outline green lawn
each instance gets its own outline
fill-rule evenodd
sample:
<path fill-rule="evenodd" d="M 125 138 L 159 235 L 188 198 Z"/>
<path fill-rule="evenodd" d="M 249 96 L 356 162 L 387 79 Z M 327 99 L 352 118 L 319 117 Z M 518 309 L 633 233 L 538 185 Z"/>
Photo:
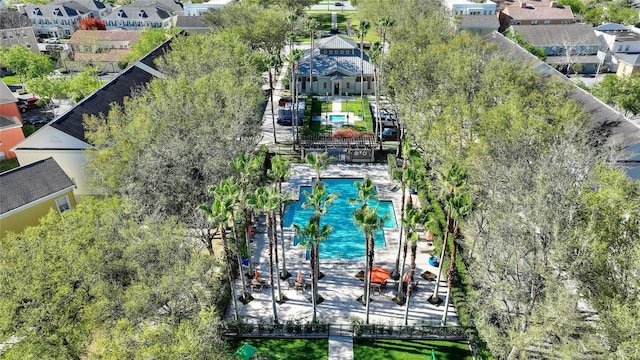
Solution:
<path fill-rule="evenodd" d="M 328 359 L 328 339 L 311 340 L 305 339 L 247 339 L 246 342 L 259 349 L 259 358 L 265 357 L 271 360 L 321 360 Z M 243 341 L 231 344 L 234 351 L 243 343 Z"/>
<path fill-rule="evenodd" d="M 8 76 L 2 77 L 2 81 L 7 85 L 15 85 L 20 84 L 20 80 L 18 76 L 16 75 L 10 75 Z"/>
<path fill-rule="evenodd" d="M 362 127 L 362 126 L 366 127 L 366 132 L 373 132 L 373 125 L 371 119 L 371 114 L 369 110 L 368 100 L 366 96 L 364 98 L 364 112 L 362 107 L 362 103 L 359 97 L 354 98 L 348 101 L 342 103 L 342 111 L 345 112 L 347 111 L 352 112 L 357 115 L 363 114 L 363 122 L 356 122 L 356 125 Z"/>
<path fill-rule="evenodd" d="M 421 360 L 430 359 L 431 351 L 433 349 L 438 360 L 471 360 L 472 356 L 466 343 L 430 340 L 362 340 L 354 340 L 354 360 L 377 360 L 375 359 L 385 360 L 395 359 L 402 360 Z"/>
<path fill-rule="evenodd" d="M 351 25 L 352 29 L 356 35 L 350 38 L 359 43 L 360 38 L 357 38 L 357 33 L 360 20 L 356 17 L 356 13 L 353 11 L 347 11 L 343 12 L 337 12 L 338 27 L 338 31 L 346 33 L 347 29 L 347 19 L 351 19 Z M 331 11 L 306 11 L 308 16 L 317 20 L 321 26 L 321 30 L 326 31 L 331 31 Z M 372 26 L 367 33 L 364 40 L 371 43 L 377 41 L 381 41 L 376 31 L 374 26 Z M 306 42 L 310 42 L 308 36 L 305 40 L 297 39 Z M 373 21 L 369 20 L 372 24 Z M 347 36 L 343 34 L 342 36 Z"/>

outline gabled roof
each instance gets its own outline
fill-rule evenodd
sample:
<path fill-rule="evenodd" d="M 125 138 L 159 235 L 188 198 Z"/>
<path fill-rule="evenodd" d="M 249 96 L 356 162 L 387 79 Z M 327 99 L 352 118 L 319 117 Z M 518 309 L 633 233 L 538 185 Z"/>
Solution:
<path fill-rule="evenodd" d="M 137 0 L 133 2 L 133 6 L 142 7 L 157 7 L 169 12 L 176 13 L 182 12 L 183 8 L 182 4 L 176 1 L 170 0 Z"/>
<path fill-rule="evenodd" d="M 40 16 L 48 18 L 55 17 L 68 17 L 70 18 L 82 15 L 87 12 L 82 9 L 75 9 L 66 5 L 62 4 L 31 4 L 25 6 L 25 11 L 28 17 L 35 16 Z"/>
<path fill-rule="evenodd" d="M 594 45 L 598 46 L 599 42 L 594 30 L 590 25 L 582 24 L 572 24 L 570 25 L 512 25 L 513 30 L 518 34 L 522 35 L 524 40 L 536 46 L 562 46 L 568 44 L 572 46 L 579 45 Z"/>
<path fill-rule="evenodd" d="M 630 29 L 623 25 L 615 23 L 607 23 L 599 26 L 594 29 L 602 32 L 613 31 L 630 31 Z"/>
<path fill-rule="evenodd" d="M 559 5 L 551 6 L 550 2 L 546 0 L 534 0 L 532 1 L 517 1 L 506 6 L 502 11 L 505 14 L 514 20 L 524 21 L 531 20 L 571 20 L 575 18 L 570 7 Z"/>
<path fill-rule="evenodd" d="M 616 54 L 616 57 L 619 61 L 624 62 L 632 66 L 637 67 L 635 66 L 640 66 L 640 54 L 632 54 L 634 55 L 628 54 L 630 55 L 624 54 Z"/>
<path fill-rule="evenodd" d="M 484 37 L 485 41 L 496 44 L 505 57 L 513 61 L 524 64 L 546 76 L 570 84 L 572 88 L 569 98 L 577 102 L 583 111 L 590 116 L 591 124 L 591 137 L 596 145 L 604 145 L 619 149 L 627 147 L 640 142 L 640 129 L 619 113 L 589 93 L 574 84 L 563 75 L 549 65 L 543 62 L 498 32 L 494 31 Z"/>
<path fill-rule="evenodd" d="M 175 26 L 185 29 L 194 28 L 208 28 L 210 27 L 201 20 L 203 20 L 203 16 L 192 16 L 178 15 L 177 17 Z"/>
<path fill-rule="evenodd" d="M 112 6 L 97 0 L 54 0 L 49 4 L 66 4 L 74 9 L 75 7 L 73 3 L 80 5 L 90 11 L 94 11 L 104 9 Z"/>
<path fill-rule="evenodd" d="M 315 47 L 315 48 L 320 49 L 357 49 L 358 47 L 356 43 L 352 39 L 344 38 L 338 35 L 336 35 L 326 38 L 320 39 Z"/>
<path fill-rule="evenodd" d="M 145 85 L 155 77 L 160 75 L 154 63 L 155 59 L 163 55 L 170 49 L 170 45 L 173 37 L 159 46 L 140 60 L 121 72 L 112 80 L 84 99 L 74 107 L 47 125 L 59 130 L 80 140 L 86 142 L 84 125 L 83 123 L 84 115 L 90 115 L 107 114 L 111 107 L 112 102 L 122 105 L 125 97 L 130 97 L 135 89 Z"/>
<path fill-rule="evenodd" d="M 459 26 L 460 29 L 471 28 L 488 28 L 497 30 L 499 27 L 499 21 L 497 16 L 493 15 L 465 15 L 461 16 L 461 20 Z"/>
<path fill-rule="evenodd" d="M 161 21 L 170 18 L 171 14 L 162 8 L 150 6 L 119 6 L 121 7 L 115 8 L 113 12 L 107 15 L 102 17 L 103 20 L 116 20 L 121 18 L 130 19 L 142 19 L 148 21 Z"/>
<path fill-rule="evenodd" d="M 316 53 L 313 58 L 313 72 L 318 75 L 325 76 L 337 71 L 346 76 L 355 76 L 360 74 L 360 57 L 357 55 L 346 56 L 348 55 L 340 55 L 334 56 Z M 308 74 L 310 66 L 310 57 L 309 52 L 300 62 L 298 72 L 301 74 Z M 363 65 L 363 73 L 366 75 L 373 75 L 374 66 L 365 58 Z"/>
<path fill-rule="evenodd" d="M 5 104 L 18 102 L 16 98 L 6 84 L 2 81 L 0 81 L 0 104 Z"/>
<path fill-rule="evenodd" d="M 3 214 L 41 199 L 45 197 L 75 186 L 73 182 L 60 167 L 53 158 L 49 158 L 10 170 L 0 174 L 0 210 L 0 214 Z"/>

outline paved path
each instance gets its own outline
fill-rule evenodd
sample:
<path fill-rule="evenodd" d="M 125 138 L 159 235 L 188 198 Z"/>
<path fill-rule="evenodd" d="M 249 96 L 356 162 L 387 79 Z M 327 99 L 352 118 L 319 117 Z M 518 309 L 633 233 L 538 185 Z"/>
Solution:
<path fill-rule="evenodd" d="M 334 100 L 332 103 L 332 112 L 338 112 L 338 113 L 342 112 L 342 101 L 340 100 Z"/>
<path fill-rule="evenodd" d="M 353 351 L 353 338 L 345 336 L 329 336 L 329 351 L 328 360 L 354 360 Z"/>

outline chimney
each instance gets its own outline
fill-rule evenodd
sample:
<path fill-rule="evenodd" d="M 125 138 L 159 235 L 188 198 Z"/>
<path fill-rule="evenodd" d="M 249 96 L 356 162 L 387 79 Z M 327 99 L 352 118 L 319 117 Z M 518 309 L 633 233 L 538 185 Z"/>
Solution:
<path fill-rule="evenodd" d="M 558 7 L 557 4 L 557 2 L 555 1 L 551 1 L 550 3 L 550 7 L 554 8 Z"/>
<path fill-rule="evenodd" d="M 527 3 L 525 2 L 520 2 L 520 8 L 525 8 L 527 7 Z"/>

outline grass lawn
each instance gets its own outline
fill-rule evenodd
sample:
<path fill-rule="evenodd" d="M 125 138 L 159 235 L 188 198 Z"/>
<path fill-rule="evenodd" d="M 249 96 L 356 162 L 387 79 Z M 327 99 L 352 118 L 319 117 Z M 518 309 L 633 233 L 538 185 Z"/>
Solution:
<path fill-rule="evenodd" d="M 362 340 L 354 340 L 354 360 L 374 360 L 378 359 L 383 360 L 395 359 L 402 360 L 419 360 L 430 359 L 431 351 L 433 349 L 438 360 L 471 360 L 472 356 L 466 343 L 451 342 L 447 341 L 427 340 Z"/>
<path fill-rule="evenodd" d="M 8 76 L 2 77 L 2 81 L 7 85 L 16 85 L 20 84 L 20 80 L 18 76 L 16 75 L 10 75 Z"/>
<path fill-rule="evenodd" d="M 321 360 L 328 359 L 328 339 L 311 340 L 305 339 L 247 339 L 246 342 L 259 349 L 259 358 L 266 357 L 270 360 L 278 360 L 282 359 L 293 360 Z M 232 343 L 231 345 L 234 352 L 243 342 Z"/>
<path fill-rule="evenodd" d="M 347 19 L 350 19 L 352 29 L 355 35 L 351 38 L 359 44 L 359 39 L 357 35 L 358 28 L 360 21 L 356 16 L 355 11 L 346 11 L 344 12 L 337 12 L 338 30 L 345 33 L 341 35 L 346 37 L 347 25 Z M 306 11 L 308 16 L 315 19 L 319 22 L 321 31 L 331 31 L 331 11 Z M 374 27 L 372 26 L 365 36 L 364 41 L 372 43 L 376 41 L 381 41 Z M 304 41 L 306 42 L 310 42 L 308 36 Z"/>
<path fill-rule="evenodd" d="M 369 110 L 369 103 L 367 98 L 365 95 L 364 100 L 364 112 L 363 110 L 361 101 L 359 97 L 354 98 L 348 101 L 342 103 L 342 111 L 345 112 L 347 111 L 352 112 L 357 115 L 363 114 L 363 122 L 356 122 L 356 125 L 365 126 L 367 132 L 373 132 L 373 126 L 371 117 L 371 113 Z"/>

